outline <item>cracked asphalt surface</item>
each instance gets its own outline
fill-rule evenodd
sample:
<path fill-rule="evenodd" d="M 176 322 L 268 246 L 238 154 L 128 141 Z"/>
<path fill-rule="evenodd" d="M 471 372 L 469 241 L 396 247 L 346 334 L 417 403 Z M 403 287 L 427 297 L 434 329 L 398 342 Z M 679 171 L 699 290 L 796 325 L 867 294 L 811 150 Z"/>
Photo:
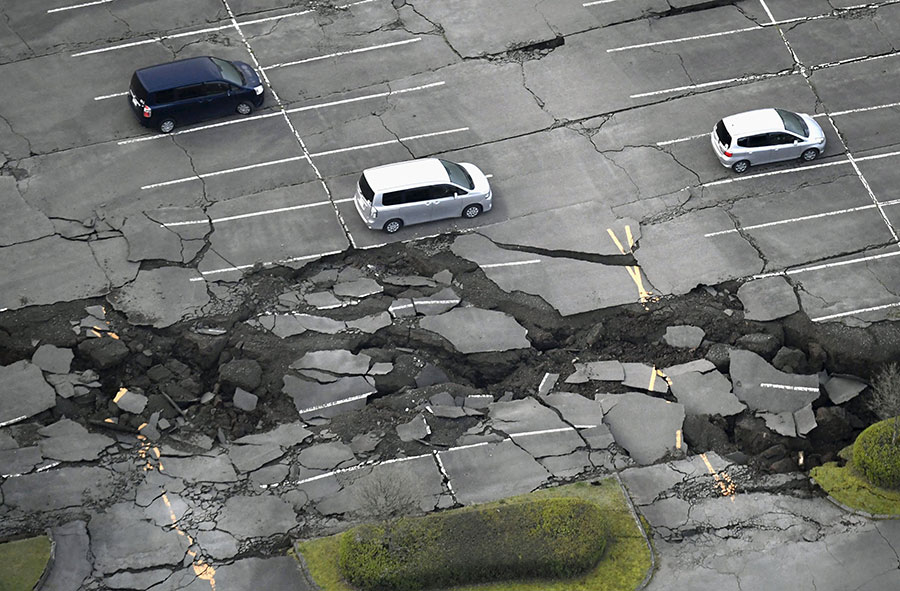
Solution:
<path fill-rule="evenodd" d="M 865 381 L 879 364 L 899 355 L 900 251 L 897 184 L 900 3 L 829 0 L 390 1 L 186 0 L 74 2 L 47 0 L 2 6 L 0 25 L 0 197 L 7 213 L 0 221 L 0 508 L 2 537 L 52 529 L 59 546 L 48 589 L 243 589 L 253 585 L 309 588 L 303 573 L 283 554 L 291 538 L 337 531 L 358 517 L 355 490 L 380 470 L 415 483 L 425 511 L 499 498 L 545 485 L 618 473 L 651 526 L 660 564 L 649 588 L 895 589 L 900 587 L 899 523 L 844 514 L 809 484 L 802 470 L 830 459 L 872 418 L 864 406 Z M 444 220 L 385 234 L 366 229 L 350 200 L 360 171 L 372 166 L 431 154 L 475 163 L 491 177 L 495 207 L 475 220 Z M 157 134 L 138 126 L 123 96 L 135 68 L 208 53 L 253 64 L 269 86 L 265 105 L 255 112 Z M 825 129 L 829 147 L 816 162 L 763 165 L 738 176 L 718 164 L 707 133 L 722 116 L 769 105 L 810 113 Z"/>

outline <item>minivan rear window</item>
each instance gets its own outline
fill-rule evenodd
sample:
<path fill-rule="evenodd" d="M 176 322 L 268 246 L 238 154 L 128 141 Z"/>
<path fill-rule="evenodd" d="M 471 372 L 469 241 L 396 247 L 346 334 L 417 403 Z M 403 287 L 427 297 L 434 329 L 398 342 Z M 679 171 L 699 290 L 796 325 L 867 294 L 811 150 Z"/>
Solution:
<path fill-rule="evenodd" d="M 136 73 L 131 77 L 130 89 L 133 95 L 140 100 L 146 102 L 148 94 L 146 90 L 142 84 Z"/>
<path fill-rule="evenodd" d="M 440 159 L 439 160 L 444 167 L 448 174 L 451 182 L 459 186 L 469 189 L 474 189 L 474 183 L 471 177 L 463 167 L 456 163 Z"/>
<path fill-rule="evenodd" d="M 359 179 L 358 185 L 361 193 L 366 200 L 371 203 L 374 198 L 374 193 L 369 184 L 366 178 L 364 172 Z"/>
<path fill-rule="evenodd" d="M 715 131 L 718 138 L 721 144 L 727 148 L 731 146 L 732 138 L 725 125 L 723 120 L 720 120 L 715 127 Z"/>

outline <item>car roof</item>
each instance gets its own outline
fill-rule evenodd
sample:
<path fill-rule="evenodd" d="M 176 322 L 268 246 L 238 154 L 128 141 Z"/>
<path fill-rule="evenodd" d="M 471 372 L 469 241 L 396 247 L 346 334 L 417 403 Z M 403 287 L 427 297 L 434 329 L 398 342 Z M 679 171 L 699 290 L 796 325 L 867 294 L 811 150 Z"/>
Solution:
<path fill-rule="evenodd" d="M 193 83 L 199 83 L 222 78 L 218 67 L 208 55 L 161 64 L 140 69 L 135 72 L 143 85 L 148 92 L 173 88 Z"/>
<path fill-rule="evenodd" d="M 367 169 L 363 172 L 372 190 L 377 193 L 382 193 L 393 190 L 439 183 L 449 182 L 449 175 L 440 160 L 436 158 L 425 158 L 380 166 Z"/>
<path fill-rule="evenodd" d="M 775 131 L 784 131 L 785 127 L 783 121 L 775 108 L 768 108 L 744 112 L 726 117 L 722 120 L 731 135 L 737 137 Z"/>

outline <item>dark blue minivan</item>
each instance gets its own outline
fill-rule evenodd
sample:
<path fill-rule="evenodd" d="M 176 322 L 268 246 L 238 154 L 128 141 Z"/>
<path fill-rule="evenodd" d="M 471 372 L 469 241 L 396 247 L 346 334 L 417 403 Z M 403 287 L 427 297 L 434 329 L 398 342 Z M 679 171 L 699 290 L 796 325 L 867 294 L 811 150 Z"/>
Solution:
<path fill-rule="evenodd" d="M 235 112 L 244 115 L 261 106 L 264 100 L 264 87 L 257 72 L 246 63 L 207 56 L 186 59 L 139 69 L 132 76 L 129 93 L 129 103 L 142 125 L 159 129 L 163 133 L 170 133 L 176 126 L 227 115 Z"/>

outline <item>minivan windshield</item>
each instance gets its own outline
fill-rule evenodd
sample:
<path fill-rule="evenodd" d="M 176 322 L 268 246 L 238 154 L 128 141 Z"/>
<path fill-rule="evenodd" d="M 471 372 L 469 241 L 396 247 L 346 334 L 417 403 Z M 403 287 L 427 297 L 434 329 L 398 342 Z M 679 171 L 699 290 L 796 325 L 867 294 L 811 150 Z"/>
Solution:
<path fill-rule="evenodd" d="M 223 77 L 230 82 L 238 86 L 243 86 L 245 83 L 241 72 L 230 62 L 218 58 L 212 57 L 213 62 L 217 65 Z"/>
<path fill-rule="evenodd" d="M 474 189 L 474 183 L 471 177 L 463 167 L 456 163 L 440 159 L 439 160 L 444 167 L 448 174 L 451 182 L 459 186 L 469 189 Z"/>
<path fill-rule="evenodd" d="M 775 109 L 782 120 L 786 130 L 803 137 L 808 137 L 809 133 L 808 127 L 801 117 L 795 113 L 780 109 Z"/>

